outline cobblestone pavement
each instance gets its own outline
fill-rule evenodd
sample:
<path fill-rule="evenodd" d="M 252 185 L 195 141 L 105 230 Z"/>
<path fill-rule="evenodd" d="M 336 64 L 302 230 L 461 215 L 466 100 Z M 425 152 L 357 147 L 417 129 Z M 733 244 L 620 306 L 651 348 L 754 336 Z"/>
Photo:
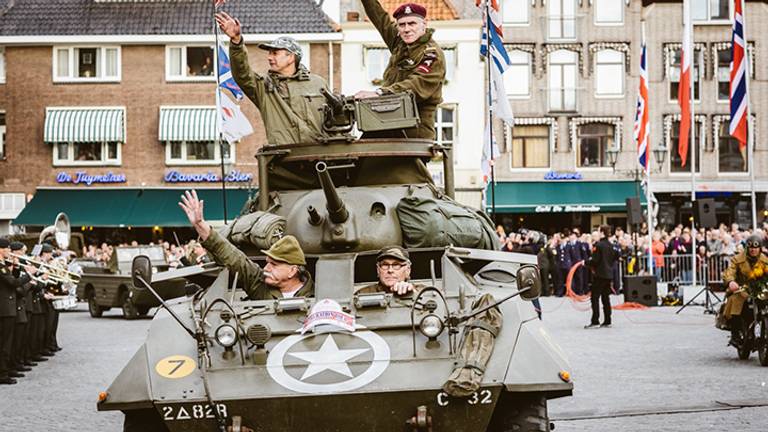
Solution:
<path fill-rule="evenodd" d="M 614 326 L 609 329 L 586 330 L 582 328 L 589 318 L 585 304 L 573 305 L 569 300 L 542 298 L 545 323 L 570 359 L 575 385 L 574 396 L 550 401 L 549 412 L 557 431 L 722 431 L 726 430 L 763 431 L 768 420 L 768 368 L 760 367 L 753 353 L 749 361 L 738 360 L 734 349 L 726 347 L 727 334 L 714 328 L 712 315 L 703 315 L 701 306 L 690 307 L 677 316 L 674 308 L 653 308 L 642 311 L 614 311 Z M 97 394 L 106 388 L 144 340 L 150 320 L 125 321 L 117 310 L 108 311 L 102 319 L 91 319 L 82 303 L 77 311 L 62 313 L 59 340 L 64 349 L 49 361 L 38 366 L 16 385 L 0 387 L 0 430 L 121 431 L 122 413 L 98 413 L 95 408 Z M 728 408 L 724 403 L 754 406 L 749 408 Z"/>

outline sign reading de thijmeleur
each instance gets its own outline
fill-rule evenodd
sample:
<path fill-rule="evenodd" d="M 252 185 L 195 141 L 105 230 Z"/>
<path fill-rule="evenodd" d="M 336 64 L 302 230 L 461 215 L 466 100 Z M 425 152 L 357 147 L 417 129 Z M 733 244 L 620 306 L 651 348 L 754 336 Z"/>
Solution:
<path fill-rule="evenodd" d="M 168 183 L 181 183 L 204 182 L 209 182 L 211 183 L 220 181 L 220 176 L 212 172 L 202 173 L 184 173 L 174 170 L 172 170 L 167 172 L 163 180 Z M 225 182 L 248 182 L 253 179 L 253 175 L 249 173 L 244 173 L 237 170 L 232 170 L 225 178 Z"/>
<path fill-rule="evenodd" d="M 56 177 L 57 183 L 86 184 L 85 185 L 90 186 L 95 183 L 99 184 L 126 183 L 126 178 L 125 174 L 115 174 L 110 171 L 104 174 L 93 175 L 83 171 L 79 171 L 74 174 L 74 176 L 62 171 Z"/>

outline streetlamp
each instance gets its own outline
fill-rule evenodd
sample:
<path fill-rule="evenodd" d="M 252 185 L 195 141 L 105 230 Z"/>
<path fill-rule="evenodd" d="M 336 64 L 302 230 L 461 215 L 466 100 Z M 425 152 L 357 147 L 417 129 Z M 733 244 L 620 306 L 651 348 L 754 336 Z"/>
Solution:
<path fill-rule="evenodd" d="M 662 141 L 660 145 L 653 150 L 654 157 L 658 165 L 660 171 L 661 171 L 666 158 L 667 152 L 668 154 L 668 149 L 663 141 Z"/>
<path fill-rule="evenodd" d="M 612 147 L 607 150 L 606 149 L 606 154 L 608 162 L 612 167 L 614 174 L 616 170 L 615 168 L 620 150 L 617 146 L 612 146 Z"/>

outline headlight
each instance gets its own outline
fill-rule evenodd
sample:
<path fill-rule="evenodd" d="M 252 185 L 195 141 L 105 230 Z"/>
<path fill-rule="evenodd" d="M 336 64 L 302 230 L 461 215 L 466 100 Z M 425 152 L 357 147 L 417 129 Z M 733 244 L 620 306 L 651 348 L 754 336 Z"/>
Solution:
<path fill-rule="evenodd" d="M 215 333 L 215 337 L 218 343 L 225 348 L 229 348 L 233 346 L 237 341 L 237 333 L 236 329 L 232 325 L 225 324 L 218 327 Z"/>
<path fill-rule="evenodd" d="M 442 320 L 438 316 L 433 314 L 429 314 L 422 319 L 419 325 L 419 329 L 423 335 L 431 339 L 433 339 L 440 335 L 444 328 L 444 324 Z"/>

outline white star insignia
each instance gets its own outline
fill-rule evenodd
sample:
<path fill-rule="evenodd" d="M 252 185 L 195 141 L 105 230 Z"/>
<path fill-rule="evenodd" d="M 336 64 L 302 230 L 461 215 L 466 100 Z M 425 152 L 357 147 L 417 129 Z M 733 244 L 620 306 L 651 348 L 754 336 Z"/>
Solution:
<path fill-rule="evenodd" d="M 357 349 L 348 349 L 340 350 L 336 344 L 331 334 L 329 334 L 318 351 L 296 352 L 287 354 L 310 363 L 301 378 L 302 381 L 326 370 L 330 370 L 340 374 L 351 378 L 353 375 L 347 363 L 347 361 L 370 350 L 369 348 Z"/>

